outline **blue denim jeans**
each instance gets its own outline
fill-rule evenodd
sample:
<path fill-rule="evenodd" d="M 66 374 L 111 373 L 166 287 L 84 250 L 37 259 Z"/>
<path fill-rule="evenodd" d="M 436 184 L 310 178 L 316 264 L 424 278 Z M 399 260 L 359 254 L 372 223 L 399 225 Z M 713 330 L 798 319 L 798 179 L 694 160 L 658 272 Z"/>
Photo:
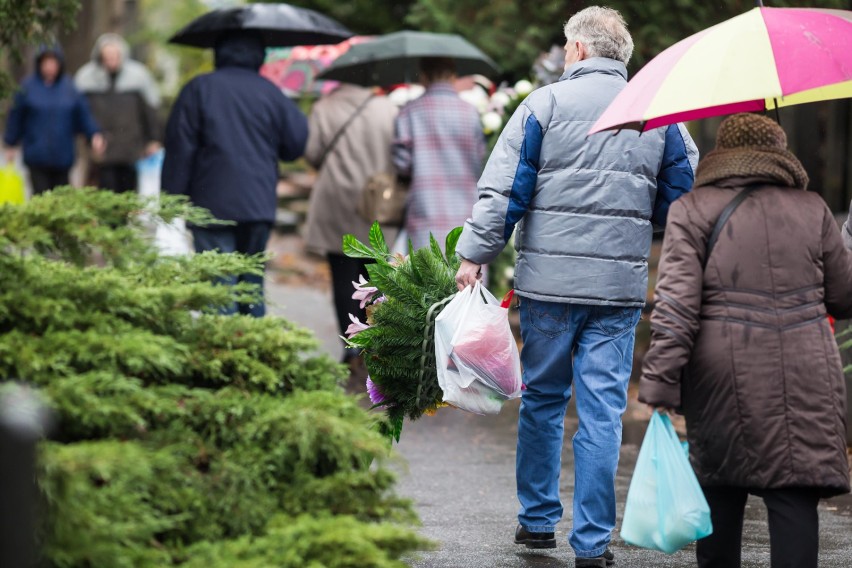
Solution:
<path fill-rule="evenodd" d="M 272 225 L 266 222 L 246 222 L 228 226 L 199 227 L 191 226 L 196 252 L 201 252 L 213 250 L 225 253 L 236 252 L 251 255 L 265 252 Z M 259 317 L 265 316 L 265 303 L 261 301 L 253 304 L 234 304 L 227 308 L 222 309 L 221 313 L 228 315 L 237 313 Z M 232 285 L 238 282 L 246 282 L 258 285 L 263 295 L 263 277 L 249 274 L 245 274 L 225 279 L 223 283 Z"/>
<path fill-rule="evenodd" d="M 610 541 L 616 518 L 615 478 L 621 441 L 622 428 L 621 417 L 626 408 L 628 383 L 631 371 L 636 326 L 642 309 L 547 302 L 521 298 L 521 317 L 523 378 L 526 386 L 520 408 L 516 470 L 518 498 L 520 502 L 519 523 L 531 532 L 553 532 L 563 512 L 559 491 L 565 412 L 574 389 L 580 426 L 573 438 L 575 473 L 573 504 L 573 527 L 568 540 L 578 557 L 593 557 L 602 555 Z"/>

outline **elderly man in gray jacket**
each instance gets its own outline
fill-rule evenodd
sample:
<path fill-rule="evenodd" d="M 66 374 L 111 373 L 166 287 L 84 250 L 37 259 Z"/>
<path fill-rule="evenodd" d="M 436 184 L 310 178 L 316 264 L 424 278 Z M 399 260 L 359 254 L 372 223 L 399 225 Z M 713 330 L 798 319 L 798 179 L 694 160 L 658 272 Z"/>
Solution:
<path fill-rule="evenodd" d="M 456 278 L 461 289 L 476 282 L 481 266 L 493 260 L 514 233 L 518 257 L 515 283 L 520 302 L 525 386 L 519 417 L 516 477 L 520 509 L 514 542 L 533 548 L 555 548 L 554 530 L 563 513 L 559 493 L 564 413 L 574 390 L 580 422 L 573 444 L 575 463 L 573 527 L 569 537 L 577 567 L 610 566 L 615 562 L 608 548 L 616 518 L 615 477 L 634 346 L 634 331 L 646 298 L 652 225 L 664 225 L 669 204 L 691 189 L 698 156 L 693 142 L 681 124 L 645 132 L 586 134 L 624 85 L 633 44 L 621 14 L 608 8 L 590 7 L 574 15 L 565 26 L 565 72 L 559 82 L 534 91 L 513 115 L 499 139 L 478 184 L 479 197 L 456 249 L 464 260 Z"/>

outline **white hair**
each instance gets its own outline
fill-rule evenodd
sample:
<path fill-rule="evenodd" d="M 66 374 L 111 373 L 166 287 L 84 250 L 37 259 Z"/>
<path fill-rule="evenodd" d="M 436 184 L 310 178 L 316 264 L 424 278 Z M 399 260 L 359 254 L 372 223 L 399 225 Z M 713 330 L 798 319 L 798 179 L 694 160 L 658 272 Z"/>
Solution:
<path fill-rule="evenodd" d="M 624 19 L 618 11 L 610 8 L 598 6 L 592 6 L 584 9 L 572 16 L 564 26 L 564 33 L 568 42 L 578 41 L 585 47 L 590 57 L 605 57 L 620 61 L 626 65 L 632 55 L 634 44 Z"/>

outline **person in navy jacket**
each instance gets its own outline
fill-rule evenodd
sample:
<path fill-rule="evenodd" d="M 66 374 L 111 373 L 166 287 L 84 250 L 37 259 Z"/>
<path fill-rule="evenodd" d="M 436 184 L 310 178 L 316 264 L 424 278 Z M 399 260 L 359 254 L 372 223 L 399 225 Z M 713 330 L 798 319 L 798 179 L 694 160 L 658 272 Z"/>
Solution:
<path fill-rule="evenodd" d="M 215 50 L 216 71 L 195 78 L 184 87 L 173 108 L 167 124 L 165 139 L 165 159 L 162 177 L 163 190 L 172 194 L 188 195 L 193 204 L 207 209 L 218 219 L 232 221 L 234 225 L 191 226 L 197 252 L 214 250 L 255 254 L 264 252 L 275 216 L 277 202 L 278 160 L 292 161 L 303 154 L 308 135 L 307 118 L 278 88 L 257 73 L 265 58 L 265 48 L 260 36 L 246 31 L 229 33 L 217 42 Z M 234 306 L 229 312 L 238 312 L 260 317 L 266 312 L 263 301 L 250 305 Z M 255 283 L 262 288 L 263 280 L 261 276 L 243 275 L 240 280 Z"/>
<path fill-rule="evenodd" d="M 85 99 L 75 88 L 72 81 L 65 75 L 63 55 L 58 46 L 46 46 L 39 49 L 35 59 L 35 72 L 23 81 L 8 116 L 4 138 L 7 162 L 13 162 L 19 145 L 23 148 L 23 162 L 28 167 L 34 194 L 39 194 L 51 188 L 69 184 L 69 172 L 75 160 L 75 137 L 79 134 L 85 134 L 96 154 L 103 153 L 105 146 L 99 128 L 90 112 Z"/>

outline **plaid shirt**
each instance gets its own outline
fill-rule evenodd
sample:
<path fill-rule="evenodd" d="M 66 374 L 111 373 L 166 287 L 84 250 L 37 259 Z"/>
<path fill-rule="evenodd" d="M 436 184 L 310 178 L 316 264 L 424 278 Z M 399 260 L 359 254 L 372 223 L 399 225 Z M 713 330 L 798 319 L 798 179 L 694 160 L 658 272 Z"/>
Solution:
<path fill-rule="evenodd" d="M 430 86 L 422 96 L 403 107 L 395 121 L 394 162 L 399 174 L 411 176 L 411 186 L 408 199 L 405 227 L 415 249 L 428 245 L 431 231 L 443 248 L 444 240 L 448 232 L 463 225 L 477 199 L 477 182 L 482 169 L 486 147 L 478 112 L 473 106 L 459 98 L 451 83 L 437 83 Z"/>

